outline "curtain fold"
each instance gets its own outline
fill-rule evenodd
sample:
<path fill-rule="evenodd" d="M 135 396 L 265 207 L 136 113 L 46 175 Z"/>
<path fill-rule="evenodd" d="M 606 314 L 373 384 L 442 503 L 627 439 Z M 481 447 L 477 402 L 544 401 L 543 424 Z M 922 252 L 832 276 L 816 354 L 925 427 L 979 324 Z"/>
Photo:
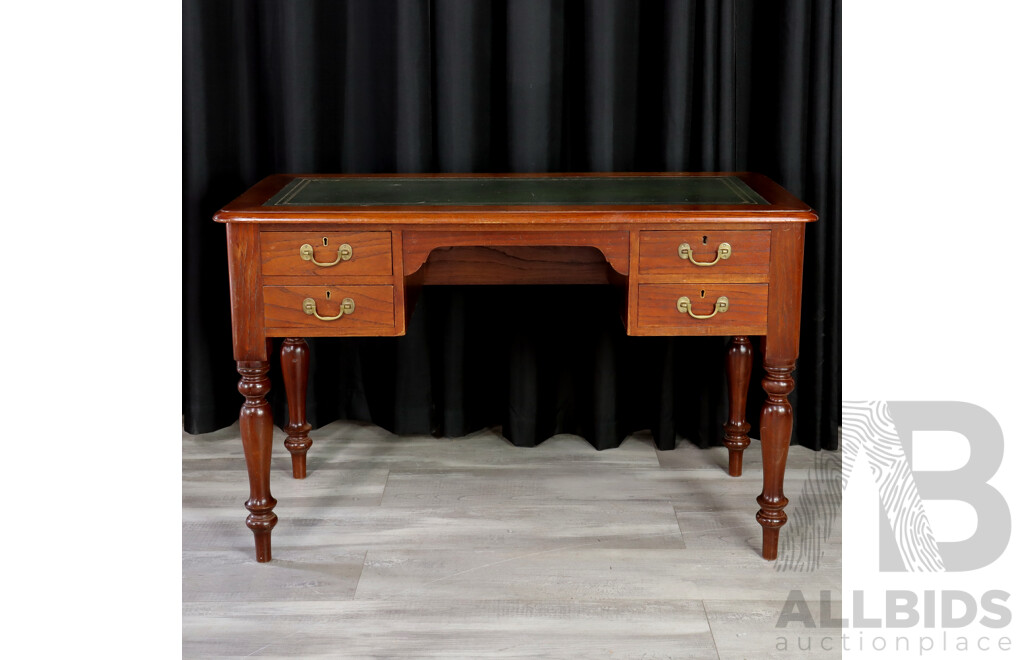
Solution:
<path fill-rule="evenodd" d="M 795 442 L 814 448 L 836 448 L 839 405 L 840 67 L 839 1 L 673 0 L 398 0 L 184 1 L 183 408 L 186 432 L 205 432 L 233 423 L 240 405 L 232 356 L 224 230 L 210 219 L 213 213 L 262 177 L 275 172 L 355 172 L 652 171 L 751 170 L 767 174 L 817 209 L 822 217 L 807 232 L 801 352 L 792 399 L 796 411 Z M 404 337 L 393 339 L 312 340 L 308 415 L 315 428 L 339 418 L 368 420 L 399 433 L 431 433 L 457 436 L 498 424 L 513 444 L 529 446 L 560 432 L 581 434 L 598 448 L 614 447 L 631 432 L 650 428 L 659 447 L 672 448 L 680 436 L 703 446 L 719 443 L 725 411 L 724 338 L 626 338 L 610 292 L 601 287 L 426 287 Z M 285 419 L 285 399 L 276 361 L 272 360 L 271 402 L 278 422 Z M 755 369 L 749 413 L 756 437 L 760 373 Z"/>

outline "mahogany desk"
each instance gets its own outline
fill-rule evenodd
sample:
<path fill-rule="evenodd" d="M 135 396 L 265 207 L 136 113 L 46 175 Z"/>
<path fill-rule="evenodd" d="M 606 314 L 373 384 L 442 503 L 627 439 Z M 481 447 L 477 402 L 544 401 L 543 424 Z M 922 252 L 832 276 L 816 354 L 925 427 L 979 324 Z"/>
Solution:
<path fill-rule="evenodd" d="M 606 284 L 621 291 L 620 314 L 628 335 L 730 335 L 726 359 L 730 403 L 723 439 L 729 451 L 729 475 L 739 476 L 749 427 L 744 414 L 753 356 L 750 336 L 761 336 L 766 400 L 759 419 L 764 475 L 756 518 L 763 528 L 763 557 L 776 559 L 779 530 L 786 522 L 783 480 L 792 426 L 791 393 L 798 346 L 805 223 L 818 219 L 813 210 L 766 177 L 749 173 L 651 174 L 355 175 L 277 175 L 268 177 L 216 214 L 215 220 L 227 224 L 234 355 L 245 402 L 241 410 L 240 426 L 250 485 L 247 524 L 254 534 L 258 562 L 271 560 L 271 532 L 277 521 L 269 485 L 272 431 L 268 372 L 272 337 L 285 337 L 280 354 L 289 412 L 285 445 L 292 454 L 294 478 L 305 478 L 310 426 L 304 416 L 309 353 L 303 337 L 402 336 L 421 286 L 451 284 Z"/>

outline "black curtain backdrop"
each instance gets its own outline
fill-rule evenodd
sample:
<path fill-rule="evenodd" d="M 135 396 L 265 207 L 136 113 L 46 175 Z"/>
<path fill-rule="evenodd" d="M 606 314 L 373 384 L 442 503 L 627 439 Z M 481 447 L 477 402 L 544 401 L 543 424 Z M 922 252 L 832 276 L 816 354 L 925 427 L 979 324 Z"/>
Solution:
<path fill-rule="evenodd" d="M 801 350 L 792 402 L 796 411 L 795 441 L 812 448 L 836 449 L 840 382 L 840 8 L 838 0 L 590 0 L 410 0 L 318 1 L 186 0 L 184 4 L 184 424 L 194 434 L 233 424 L 241 404 L 232 356 L 224 228 L 210 220 L 214 212 L 267 174 L 304 172 L 755 171 L 768 175 L 818 210 L 822 219 L 807 232 Z M 458 436 L 497 424 L 512 443 L 529 446 L 559 432 L 583 435 L 599 449 L 617 446 L 628 433 L 651 428 L 659 448 L 673 448 L 679 436 L 702 446 L 719 443 L 725 414 L 724 338 L 626 338 L 607 288 L 581 287 L 429 287 L 423 292 L 405 338 L 312 340 L 308 415 L 315 428 L 339 418 L 367 420 L 396 432 Z M 272 403 L 278 423 L 287 418 L 278 362 L 272 358 Z M 760 372 L 755 368 L 749 415 L 757 435 Z"/>

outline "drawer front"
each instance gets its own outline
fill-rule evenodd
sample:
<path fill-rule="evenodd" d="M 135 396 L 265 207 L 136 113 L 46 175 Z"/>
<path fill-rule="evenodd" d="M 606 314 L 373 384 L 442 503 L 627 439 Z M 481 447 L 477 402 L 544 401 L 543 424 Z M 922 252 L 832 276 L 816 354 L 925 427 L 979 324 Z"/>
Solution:
<path fill-rule="evenodd" d="M 679 283 L 675 284 L 639 284 L 638 325 L 642 328 L 668 330 L 663 334 L 740 334 L 763 335 L 767 330 L 768 284 Z M 679 300 L 682 296 L 689 299 L 689 311 L 680 311 Z M 728 306 L 723 312 L 716 304 L 721 296 L 727 298 Z M 711 318 L 694 318 L 712 314 Z"/>
<path fill-rule="evenodd" d="M 313 285 L 309 286 L 264 286 L 265 324 L 267 328 L 282 328 L 313 329 L 338 336 L 368 336 L 392 334 L 395 322 L 393 286 L 388 285 Z M 315 315 L 330 319 L 338 315 L 347 299 L 351 299 L 353 306 L 350 311 L 333 320 L 323 320 Z M 314 314 L 306 313 L 305 299 L 311 299 L 315 302 Z"/>
<path fill-rule="evenodd" d="M 262 273 L 266 276 L 284 275 L 295 276 L 310 276 L 334 279 L 348 275 L 392 275 L 391 232 L 302 232 L 261 232 Z M 306 260 L 303 255 L 312 257 Z"/>
<path fill-rule="evenodd" d="M 639 250 L 639 273 L 644 274 L 683 274 L 711 278 L 723 274 L 768 274 L 770 243 L 770 231 L 738 231 L 693 230 L 689 231 L 640 231 Z M 720 248 L 724 248 L 727 243 L 729 256 L 720 255 Z M 689 250 L 681 252 L 680 245 L 689 245 Z M 713 264 L 702 266 L 696 263 Z"/>

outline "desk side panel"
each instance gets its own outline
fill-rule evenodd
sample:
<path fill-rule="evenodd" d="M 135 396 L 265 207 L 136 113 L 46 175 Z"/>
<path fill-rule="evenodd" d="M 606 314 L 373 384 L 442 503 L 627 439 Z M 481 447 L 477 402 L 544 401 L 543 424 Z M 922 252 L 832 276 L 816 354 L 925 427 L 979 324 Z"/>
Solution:
<path fill-rule="evenodd" d="M 765 363 L 793 368 L 798 356 L 799 348 L 805 225 L 779 225 L 772 228 L 768 309 L 768 330 L 765 342 Z"/>
<path fill-rule="evenodd" d="M 268 361 L 267 341 L 262 320 L 263 308 L 262 285 L 260 267 L 261 262 L 258 225 L 229 223 L 226 227 L 228 254 L 233 346 L 235 361 Z"/>

